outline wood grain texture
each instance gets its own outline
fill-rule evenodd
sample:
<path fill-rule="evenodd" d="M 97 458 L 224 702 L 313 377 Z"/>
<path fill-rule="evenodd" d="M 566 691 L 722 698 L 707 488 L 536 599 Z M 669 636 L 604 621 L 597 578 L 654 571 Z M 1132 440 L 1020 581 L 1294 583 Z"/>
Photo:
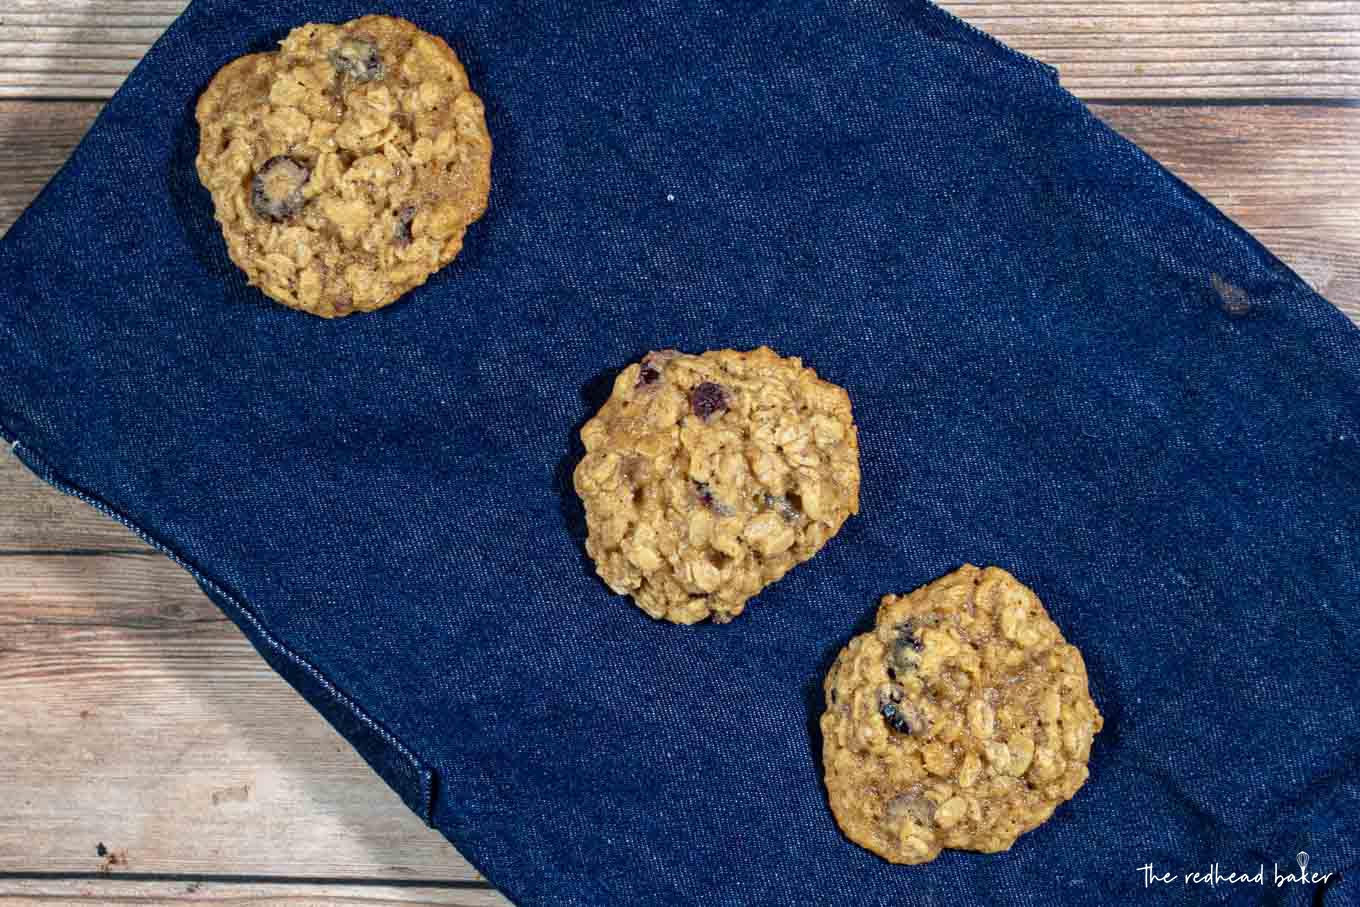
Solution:
<path fill-rule="evenodd" d="M 41 103 L 0 101 L 0 235 L 7 231 L 12 222 L 35 197 L 68 158 L 101 109 L 103 103 Z"/>
<path fill-rule="evenodd" d="M 10 553 L 69 551 L 94 552 L 105 551 L 155 553 L 129 530 L 80 501 L 56 491 L 41 481 L 16 458 L 0 449 L 0 556 Z"/>
<path fill-rule="evenodd" d="M 1083 98 L 1360 97 L 1360 8 L 1354 0 L 1220 0 L 1211 3 L 1182 0 L 1122 0 L 1088 3 L 1071 0 L 1025 3 L 990 0 L 945 0 L 941 5 L 1018 49 L 1059 67 L 1064 85 Z M 105 98 L 111 95 L 150 45 L 187 4 L 181 0 L 0 0 L 0 97 Z"/>
<path fill-rule="evenodd" d="M 184 572 L 162 556 L 10 556 L 0 560 L 0 872 L 174 873 L 477 881 L 479 876 L 436 831 L 426 828 L 375 775 L 346 742 L 272 671 Z M 96 853 L 100 845 L 117 860 Z"/>
<path fill-rule="evenodd" d="M 1317 107 L 1164 107 L 1096 105 L 1092 108 L 1103 120 L 1142 148 L 1255 235 L 1268 248 L 1356 322 L 1360 324 L 1360 109 Z"/>
<path fill-rule="evenodd" d="M 1184 0 L 1122 0 L 1099 2 L 1064 0 L 1030 3 L 977 0 L 943 0 L 942 6 L 1021 51 L 1058 67 L 1063 85 L 1084 99 L 1135 98 L 1256 98 L 1275 97 L 1354 98 L 1360 95 L 1360 5 L 1353 0 L 1222 0 L 1213 3 Z"/>
<path fill-rule="evenodd" d="M 0 879 L 0 907 L 52 907 L 56 905 L 103 905 L 132 904 L 148 907 L 191 904 L 226 905 L 233 907 L 504 907 L 508 902 L 493 890 L 427 887 L 347 884 L 332 882 L 308 883 L 277 883 L 204 881 L 192 879 L 169 881 L 124 881 L 112 876 L 102 879 L 38 880 Z"/>

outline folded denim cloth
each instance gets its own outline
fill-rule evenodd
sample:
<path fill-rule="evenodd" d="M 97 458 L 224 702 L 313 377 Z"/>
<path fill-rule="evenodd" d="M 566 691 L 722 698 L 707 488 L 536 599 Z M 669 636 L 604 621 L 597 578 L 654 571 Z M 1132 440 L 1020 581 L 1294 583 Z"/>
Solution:
<path fill-rule="evenodd" d="M 147 55 L 66 166 L 0 245 L 0 431 L 37 474 L 130 525 L 185 566 L 278 671 L 341 731 L 399 794 L 513 900 L 526 905 L 742 904 L 1360 904 L 1360 332 L 1250 236 L 1092 115 L 1043 67 L 919 0 L 549 2 L 398 0 L 383 6 L 450 40 L 485 101 L 496 150 L 491 206 L 456 262 L 391 309 L 330 323 L 269 303 L 230 262 L 196 171 L 195 99 L 220 66 L 308 21 L 342 21 L 372 10 L 355 0 L 198 0 Z M 845 840 L 831 819 L 820 777 L 821 678 L 840 646 L 870 625 L 879 596 L 911 589 L 966 562 L 1003 565 L 1033 587 L 1089 665 L 1092 693 L 1106 719 L 1083 791 L 1005 855 L 950 853 L 923 867 L 892 866 Z M 850 392 L 862 434 L 863 508 L 826 550 L 760 596 L 734 624 L 687 628 L 653 622 L 593 576 L 570 472 L 581 453 L 577 432 L 623 366 L 650 350 L 761 346 L 801 358 Z M 1139 867 L 1179 874 L 1266 870 L 1265 884 L 1148 883 Z M 1304 851 L 1327 884 L 1273 883 Z"/>

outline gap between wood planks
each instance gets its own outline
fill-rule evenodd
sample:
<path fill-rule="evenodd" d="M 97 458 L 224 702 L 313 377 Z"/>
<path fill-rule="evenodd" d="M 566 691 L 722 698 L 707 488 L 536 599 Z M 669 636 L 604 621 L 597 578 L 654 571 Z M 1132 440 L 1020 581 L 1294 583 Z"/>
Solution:
<path fill-rule="evenodd" d="M 25 907 L 29 905 L 134 903 L 140 905 L 165 904 L 230 904 L 234 907 L 323 907 L 364 907 L 399 904 L 416 907 L 504 907 L 509 902 L 486 885 L 452 885 L 417 881 L 409 884 L 380 881 L 366 884 L 340 880 L 308 879 L 304 880 L 191 877 L 168 879 L 133 877 L 71 878 L 14 878 L 0 874 L 0 907 Z"/>
<path fill-rule="evenodd" d="M 268 668 L 186 575 L 119 526 L 41 484 L 11 456 L 0 461 L 0 700 L 0 727 L 20 730 L 0 737 L 0 790 L 29 793 L 1 797 L 0 846 L 0 905 L 78 902 L 289 904 L 437 904 L 471 907 L 504 903 L 443 840 L 420 825 L 332 730 Z M 1360 313 L 1360 229 L 1360 110 L 1345 106 L 1271 106 L 1096 105 L 1097 112 L 1262 236 L 1275 251 L 1355 316 Z M 68 154 L 99 108 L 99 104 L 0 104 L 0 167 L 20 177 L 0 188 L 0 212 L 21 208 Z M 410 888 L 434 877 L 448 880 L 446 890 Z M 110 865 L 92 849 L 101 842 L 120 860 Z M 193 741 L 170 749 L 161 740 Z"/>
<path fill-rule="evenodd" d="M 344 740 L 265 664 L 236 629 L 201 592 L 190 576 L 164 557 L 75 557 L 8 557 L 0 561 L 0 831 L 0 879 L 6 874 L 139 874 L 352 879 L 433 880 L 460 886 L 484 881 L 440 835 L 411 814 Z"/>
<path fill-rule="evenodd" d="M 0 559 L 0 808 L 0 904 L 51 901 L 170 903 L 183 899 L 245 903 L 420 903 L 481 907 L 505 903 L 438 833 L 423 826 L 338 734 L 271 670 L 186 573 L 162 556 L 71 557 L 50 554 Z M 11 494 L 36 481 L 11 456 L 0 463 L 0 487 Z"/>
<path fill-rule="evenodd" d="M 69 903 L 312 905 L 421 904 L 482 907 L 507 903 L 436 835 L 421 826 L 333 731 L 269 669 L 187 577 L 113 522 L 39 484 L 10 457 L 0 459 L 0 729 L 20 729 L 0 741 L 0 906 Z M 1080 3 L 1057 1 L 1041 5 L 956 0 L 942 4 L 1018 48 L 1059 66 L 1066 87 L 1095 104 L 1094 110 L 1254 233 L 1313 285 L 1360 322 L 1360 10 L 1350 0 Z M 54 0 L 0 0 L 0 98 L 53 99 L 51 103 L 0 103 L 0 231 L 6 228 L 68 155 L 104 100 L 183 5 L 182 0 L 72 0 L 54 12 Z M 175 750 L 160 740 L 198 741 Z"/>
<path fill-rule="evenodd" d="M 1064 85 L 1083 98 L 1155 97 L 1159 98 L 1300 96 L 1348 99 L 1360 93 L 1360 10 L 1352 0 L 1133 0 L 1094 2 L 1063 0 L 1028 4 L 982 0 L 943 0 L 941 5 L 1022 52 L 1039 57 L 1061 69 Z M 187 4 L 181 0 L 0 0 L 0 97 L 109 97 L 149 46 Z"/>

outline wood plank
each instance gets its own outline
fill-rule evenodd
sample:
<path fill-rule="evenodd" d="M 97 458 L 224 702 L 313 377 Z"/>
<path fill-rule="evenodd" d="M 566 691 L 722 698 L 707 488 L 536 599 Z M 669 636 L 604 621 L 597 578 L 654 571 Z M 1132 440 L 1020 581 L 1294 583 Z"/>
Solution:
<path fill-rule="evenodd" d="M 333 883 L 272 883 L 205 881 L 190 879 L 171 881 L 125 881 L 112 877 L 103 879 L 37 880 L 0 879 L 0 907 L 51 907 L 58 904 L 95 905 L 124 904 L 151 907 L 188 904 L 229 904 L 233 907 L 412 907 L 506 907 L 510 902 L 490 888 L 473 889 Z"/>
<path fill-rule="evenodd" d="M 0 101 L 0 172 L 5 176 L 0 182 L 0 236 L 4 233 L 70 155 L 102 107 L 102 103 L 43 103 Z"/>
<path fill-rule="evenodd" d="M 160 556 L 0 556 L 0 847 L 0 872 L 195 874 L 480 881 L 480 877 L 438 833 L 424 826 L 320 717 L 271 670 L 182 570 Z"/>
<path fill-rule="evenodd" d="M 942 6 L 1021 51 L 1058 67 L 1064 86 L 1083 99 L 1142 98 L 1218 98 L 1281 97 L 1352 98 L 1360 94 L 1360 7 L 1351 0 L 1226 0 L 1219 2 L 1137 0 L 1118 2 L 1079 2 L 1060 0 L 1038 4 L 976 0 L 942 0 Z"/>
<path fill-rule="evenodd" d="M 80 501 L 56 491 L 38 479 L 15 457 L 6 450 L 0 452 L 0 556 L 16 552 L 101 551 L 141 552 L 152 555 L 154 551 L 129 530 Z"/>
<path fill-rule="evenodd" d="M 1095 113 L 1163 164 L 1251 232 L 1317 290 L 1360 325 L 1360 110 L 1321 107 L 1160 107 L 1095 104 Z"/>
<path fill-rule="evenodd" d="M 1212 2 L 1129 0 L 1086 3 L 1062 0 L 1039 4 L 985 0 L 945 0 L 941 5 L 1018 49 L 1059 67 L 1068 88 L 1083 98 L 1360 97 L 1360 9 L 1354 0 L 1219 0 Z M 0 97 L 109 97 L 144 51 L 187 3 L 182 0 L 0 0 Z"/>

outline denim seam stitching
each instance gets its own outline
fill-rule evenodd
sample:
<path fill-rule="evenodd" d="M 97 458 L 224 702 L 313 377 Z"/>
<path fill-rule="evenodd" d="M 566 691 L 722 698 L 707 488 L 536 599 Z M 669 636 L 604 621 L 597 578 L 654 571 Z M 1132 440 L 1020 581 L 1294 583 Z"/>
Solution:
<path fill-rule="evenodd" d="M 86 492 L 59 475 L 39 453 L 16 438 L 10 442 L 11 452 L 41 479 L 58 490 L 85 503 L 129 529 L 145 542 L 185 570 L 198 582 L 230 604 L 255 630 L 265 644 L 311 676 L 337 702 L 400 754 L 415 769 L 420 781 L 422 819 L 426 825 L 432 825 L 433 811 L 433 772 L 416 754 L 373 718 L 354 700 L 342 691 L 318 669 L 272 634 L 264 623 L 244 601 L 204 574 L 191 562 L 100 498 Z M 8 441 L 13 436 L 0 421 L 0 437 Z"/>

